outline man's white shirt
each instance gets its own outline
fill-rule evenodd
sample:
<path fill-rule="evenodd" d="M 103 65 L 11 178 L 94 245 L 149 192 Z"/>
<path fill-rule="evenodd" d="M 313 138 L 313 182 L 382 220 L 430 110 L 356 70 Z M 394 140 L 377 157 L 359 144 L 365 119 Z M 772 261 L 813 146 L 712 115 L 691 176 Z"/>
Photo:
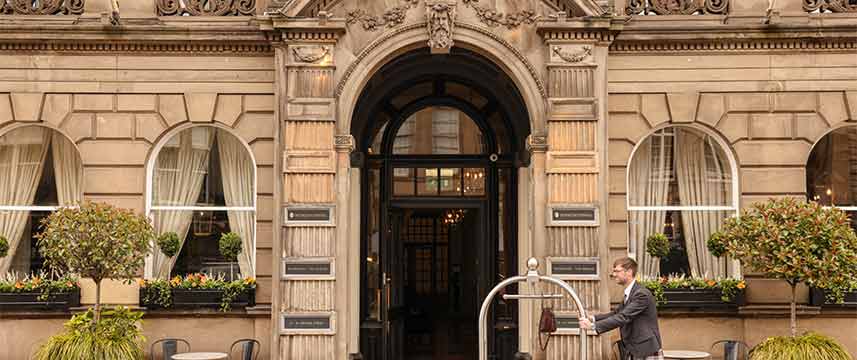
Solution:
<path fill-rule="evenodd" d="M 635 279 L 632 279 L 631 283 L 625 288 L 624 292 L 624 296 L 623 303 L 627 303 L 630 293 L 636 281 Z"/>

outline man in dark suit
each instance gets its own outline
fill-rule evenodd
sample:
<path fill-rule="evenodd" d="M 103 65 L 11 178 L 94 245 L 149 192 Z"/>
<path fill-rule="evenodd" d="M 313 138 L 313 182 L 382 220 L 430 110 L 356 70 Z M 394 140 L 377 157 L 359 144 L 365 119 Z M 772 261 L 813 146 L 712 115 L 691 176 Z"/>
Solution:
<path fill-rule="evenodd" d="M 657 318 L 656 302 L 650 291 L 635 281 L 638 266 L 634 259 L 628 258 L 621 258 L 614 261 L 611 276 L 616 283 L 624 287 L 624 299 L 617 309 L 608 313 L 580 319 L 580 326 L 584 329 L 594 329 L 596 333 L 601 334 L 619 327 L 621 336 L 620 349 L 622 360 L 648 360 L 663 359 L 662 345 Z"/>

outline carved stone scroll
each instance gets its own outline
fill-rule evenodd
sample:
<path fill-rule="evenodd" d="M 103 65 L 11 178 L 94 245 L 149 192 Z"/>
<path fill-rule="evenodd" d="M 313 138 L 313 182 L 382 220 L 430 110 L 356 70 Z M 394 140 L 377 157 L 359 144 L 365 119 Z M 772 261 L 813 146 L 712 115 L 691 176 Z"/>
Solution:
<path fill-rule="evenodd" d="M 804 0 L 803 5 L 804 9 L 809 12 L 819 11 L 824 12 L 857 12 L 857 1 L 851 0 Z"/>
<path fill-rule="evenodd" d="M 4 14 L 21 15 L 79 15 L 83 13 L 84 9 L 85 0 L 42 0 L 38 1 L 26 0 L 0 0 L 0 13 Z"/>
<path fill-rule="evenodd" d="M 256 0 L 155 0 L 156 5 L 159 16 L 183 16 L 187 15 L 192 16 L 250 16 L 255 15 L 256 7 Z"/>
<path fill-rule="evenodd" d="M 522 24 L 532 24 L 542 17 L 531 10 L 524 10 L 511 14 L 504 14 L 493 9 L 489 9 L 478 4 L 479 0 L 463 0 L 463 3 L 474 10 L 481 22 L 490 27 L 495 27 L 501 25 L 505 26 L 510 29 L 516 28 Z"/>
<path fill-rule="evenodd" d="M 455 2 L 438 1 L 436 2 L 426 2 L 427 29 L 429 34 L 428 46 L 430 47 L 432 54 L 448 54 L 453 44 L 453 34 L 456 15 L 456 9 Z"/>
<path fill-rule="evenodd" d="M 381 16 L 369 14 L 366 10 L 360 9 L 351 10 L 347 13 L 346 22 L 349 25 L 358 22 L 362 25 L 363 29 L 367 31 L 375 31 L 383 27 L 391 28 L 401 24 L 405 21 L 408 11 L 417 5 L 420 0 L 407 0 L 402 4 L 386 10 Z"/>
<path fill-rule="evenodd" d="M 625 11 L 627 15 L 678 15 L 713 14 L 722 15 L 728 13 L 729 4 L 729 0 L 630 0 Z"/>

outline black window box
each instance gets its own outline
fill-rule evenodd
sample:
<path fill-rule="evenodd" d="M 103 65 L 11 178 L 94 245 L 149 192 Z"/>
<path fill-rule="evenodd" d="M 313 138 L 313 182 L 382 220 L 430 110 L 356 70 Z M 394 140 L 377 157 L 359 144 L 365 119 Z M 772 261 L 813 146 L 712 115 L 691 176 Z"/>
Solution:
<path fill-rule="evenodd" d="M 223 296 L 223 290 L 213 289 L 172 289 L 172 305 L 168 308 L 180 308 L 184 309 L 191 308 L 220 308 Z M 251 307 L 256 305 L 255 300 L 255 287 L 254 287 L 237 296 L 229 305 L 233 308 Z M 150 309 L 167 309 L 159 304 L 147 303 L 144 301 L 148 289 L 140 288 L 140 306 Z"/>
<path fill-rule="evenodd" d="M 810 305 L 833 308 L 857 308 L 857 291 L 845 292 L 844 301 L 841 305 L 834 302 L 829 302 L 826 297 L 827 291 L 823 289 L 811 287 L 810 292 Z"/>
<path fill-rule="evenodd" d="M 720 289 L 688 289 L 664 289 L 665 303 L 658 305 L 659 308 L 669 309 L 674 308 L 708 308 L 731 309 L 737 310 L 738 307 L 746 305 L 746 295 L 744 289 L 738 289 L 730 301 L 727 302 L 722 300 L 722 293 Z"/>
<path fill-rule="evenodd" d="M 0 311 L 17 310 L 40 310 L 67 311 L 70 307 L 80 307 L 80 289 L 75 289 L 68 292 L 63 292 L 51 293 L 46 300 L 38 300 L 42 293 L 40 292 L 16 293 L 0 293 Z"/>

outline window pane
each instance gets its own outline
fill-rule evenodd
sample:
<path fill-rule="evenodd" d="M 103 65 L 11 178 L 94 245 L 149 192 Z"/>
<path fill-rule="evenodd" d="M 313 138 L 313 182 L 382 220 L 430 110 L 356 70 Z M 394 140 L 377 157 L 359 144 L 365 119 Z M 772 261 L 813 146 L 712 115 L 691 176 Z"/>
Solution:
<path fill-rule="evenodd" d="M 393 192 L 394 196 L 413 196 L 415 193 L 415 181 L 414 177 L 415 169 L 411 168 L 395 168 L 393 171 Z"/>
<path fill-rule="evenodd" d="M 41 220 L 49 216 L 50 212 L 36 211 L 25 212 L 23 211 L 5 211 L 0 214 L 0 222 L 6 223 L 11 221 L 15 222 L 20 221 L 24 221 L 23 232 L 19 241 L 16 249 L 12 249 L 7 256 L 10 256 L 11 262 L 9 272 L 21 275 L 28 274 L 37 274 L 43 271 L 49 271 L 45 266 L 45 259 L 40 253 L 35 235 L 42 231 Z"/>
<path fill-rule="evenodd" d="M 219 250 L 219 240 L 222 234 L 232 231 L 227 211 L 155 211 L 155 226 L 158 233 L 167 232 L 171 224 L 180 223 L 190 217 L 189 227 L 179 254 L 169 276 L 183 276 L 190 273 L 205 273 L 223 276 L 228 279 L 238 279 L 242 277 L 238 262 L 224 257 Z"/>
<path fill-rule="evenodd" d="M 850 206 L 857 206 L 857 176 L 852 175 L 857 171 L 857 127 L 852 126 L 838 129 L 823 137 L 812 150 L 806 167 L 807 181 L 807 193 L 808 199 L 815 200 L 825 205 Z"/>
<path fill-rule="evenodd" d="M 486 174 L 484 168 L 465 168 L 463 181 L 464 185 L 464 196 L 485 196 L 485 178 Z"/>
<path fill-rule="evenodd" d="M 438 169 L 434 168 L 428 169 L 421 168 L 417 169 L 417 195 L 424 196 L 437 196 L 439 193 L 439 182 Z"/>
<path fill-rule="evenodd" d="M 461 187 L 462 183 L 461 172 L 461 168 L 440 168 L 440 177 L 439 181 L 440 187 L 440 195 L 445 196 L 460 196 L 462 191 Z"/>
<path fill-rule="evenodd" d="M 365 310 L 368 319 L 377 320 L 381 319 L 380 314 L 381 298 L 382 294 L 380 260 L 380 225 L 378 220 L 380 209 L 380 173 L 379 169 L 371 169 L 368 173 L 368 181 L 369 191 L 367 221 L 367 230 L 369 238 L 366 244 L 365 256 L 366 256 L 365 288 L 366 288 Z M 410 188 L 413 193 L 413 181 Z M 396 169 L 399 170 L 409 170 L 413 171 L 413 169 Z"/>
<path fill-rule="evenodd" d="M 430 107 L 419 111 L 410 116 L 399 129 L 394 140 L 393 153 L 405 155 L 410 154 L 479 154 L 484 152 L 482 134 L 475 122 L 464 113 L 457 109 L 446 107 Z"/>
<path fill-rule="evenodd" d="M 630 166 L 628 179 L 629 185 L 628 195 L 631 206 L 735 206 L 732 191 L 732 173 L 731 164 L 727 155 L 720 145 L 712 137 L 692 129 L 675 127 L 661 130 L 648 137 L 636 150 Z"/>

